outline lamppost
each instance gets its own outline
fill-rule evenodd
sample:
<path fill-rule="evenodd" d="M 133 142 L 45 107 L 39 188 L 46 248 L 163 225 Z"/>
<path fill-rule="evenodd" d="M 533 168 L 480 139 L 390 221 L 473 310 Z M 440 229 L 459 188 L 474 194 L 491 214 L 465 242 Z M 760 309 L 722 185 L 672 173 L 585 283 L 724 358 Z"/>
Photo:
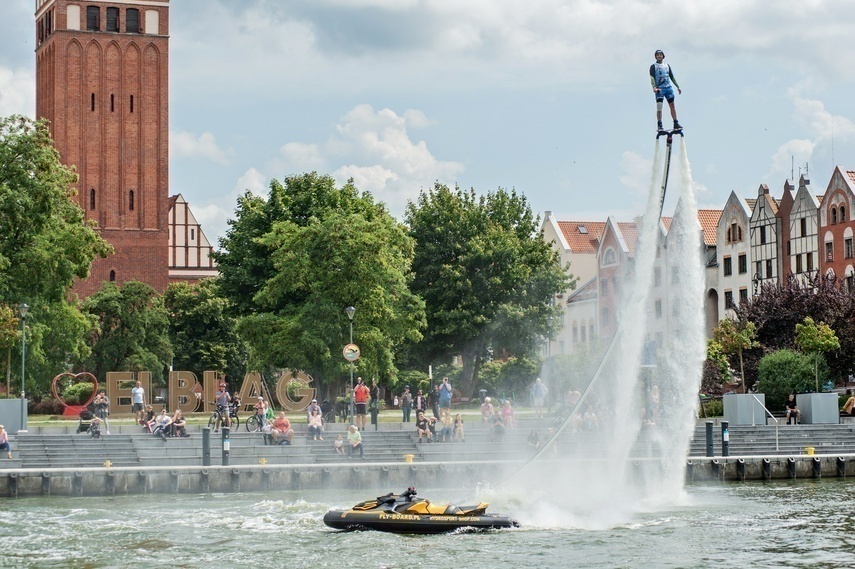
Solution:
<path fill-rule="evenodd" d="M 350 422 L 354 423 L 354 403 L 353 392 L 354 388 L 353 383 L 353 374 L 354 370 L 353 363 L 351 359 L 350 364 L 350 398 L 349 396 L 350 403 L 349 407 L 350 417 Z M 353 345 L 353 319 L 356 309 L 352 306 L 348 306 L 345 310 L 350 322 L 350 344 Z"/>
<path fill-rule="evenodd" d="M 26 430 L 26 416 L 27 401 L 25 391 L 25 361 L 26 345 L 25 322 L 29 307 L 26 303 L 21 303 L 18 307 L 22 322 L 22 365 L 21 392 L 21 430 Z"/>

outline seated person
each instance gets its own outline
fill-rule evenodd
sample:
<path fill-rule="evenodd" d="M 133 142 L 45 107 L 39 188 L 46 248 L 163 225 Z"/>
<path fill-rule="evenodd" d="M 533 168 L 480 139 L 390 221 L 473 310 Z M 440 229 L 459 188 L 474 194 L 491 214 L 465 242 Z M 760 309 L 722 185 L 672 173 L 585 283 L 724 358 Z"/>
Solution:
<path fill-rule="evenodd" d="M 280 412 L 276 419 L 274 420 L 271 433 L 276 444 L 285 445 L 290 445 L 293 437 L 294 433 L 289 420 L 286 416 L 284 412 Z"/>
<path fill-rule="evenodd" d="M 843 407 L 841 411 L 843 413 L 851 416 L 855 416 L 855 397 L 852 390 L 847 390 L 846 394 L 849 396 Z"/>
<path fill-rule="evenodd" d="M 424 416 L 424 412 L 420 411 L 417 418 L 416 425 L 416 430 L 419 438 L 418 442 L 421 443 L 423 436 L 427 438 L 428 442 L 431 442 L 431 436 L 428 419 Z"/>
<path fill-rule="evenodd" d="M 503 442 L 505 432 L 505 428 L 503 424 L 501 413 L 495 412 L 491 420 L 491 426 L 492 442 Z"/>
<path fill-rule="evenodd" d="M 361 435 L 355 425 L 349 425 L 347 437 L 349 444 L 347 448 L 348 452 L 348 458 L 352 458 L 354 450 L 359 450 L 360 458 L 364 458 L 364 450 Z"/>
<path fill-rule="evenodd" d="M 536 430 L 532 430 L 527 440 L 528 446 L 536 450 L 540 448 L 541 445 L 538 434 Z"/>
<path fill-rule="evenodd" d="M 155 414 L 152 405 L 148 404 L 146 407 L 142 417 L 140 420 L 140 424 L 143 425 L 145 431 L 152 433 L 155 423 Z"/>
<path fill-rule="evenodd" d="M 171 417 L 169 416 L 166 408 L 164 407 L 155 421 L 155 425 L 152 431 L 153 436 L 158 436 L 165 442 L 168 429 L 172 421 Z"/>
<path fill-rule="evenodd" d="M 788 398 L 785 404 L 786 412 L 787 424 L 791 424 L 790 423 L 792 419 L 796 424 L 800 424 L 800 412 L 797 407 L 796 402 L 796 398 L 795 394 L 791 393 Z"/>
<path fill-rule="evenodd" d="M 101 437 L 101 419 L 97 416 L 92 419 L 88 432 L 93 438 L 100 439 Z"/>
<path fill-rule="evenodd" d="M 452 440 L 454 428 L 454 422 L 450 413 L 450 410 L 447 406 L 442 408 L 441 430 L 442 442 L 451 442 Z"/>
<path fill-rule="evenodd" d="M 261 430 L 263 441 L 265 445 L 274 444 L 274 440 L 272 432 L 273 428 L 273 422 L 265 418 L 264 423 Z"/>
<path fill-rule="evenodd" d="M 334 451 L 338 454 L 343 456 L 345 453 L 343 442 L 343 438 L 341 434 L 338 434 L 334 442 Z"/>
<path fill-rule="evenodd" d="M 186 438 L 190 436 L 186 430 L 186 421 L 180 409 L 176 410 L 172 418 L 172 421 L 169 427 L 170 432 L 170 436 L 177 437 Z"/>
<path fill-rule="evenodd" d="M 319 410 L 314 408 L 308 419 L 308 434 L 312 437 L 312 441 L 323 440 L 322 433 L 323 429 L 322 418 Z"/>
<path fill-rule="evenodd" d="M 454 419 L 453 436 L 454 434 L 453 440 L 456 441 L 460 440 L 461 442 L 465 442 L 464 420 L 461 414 L 458 413 Z"/>

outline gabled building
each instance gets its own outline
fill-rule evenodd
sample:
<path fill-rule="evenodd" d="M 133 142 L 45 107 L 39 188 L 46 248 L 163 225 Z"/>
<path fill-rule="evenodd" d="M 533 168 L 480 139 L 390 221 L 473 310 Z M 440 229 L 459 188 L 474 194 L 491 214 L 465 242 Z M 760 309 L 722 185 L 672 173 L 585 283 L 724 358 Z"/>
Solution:
<path fill-rule="evenodd" d="M 731 309 L 740 302 L 748 299 L 752 275 L 749 271 L 750 244 L 749 239 L 749 224 L 751 217 L 751 205 L 735 192 L 731 192 L 721 214 L 717 228 L 718 286 L 720 293 L 718 315 L 726 315 L 726 310 Z"/>
<path fill-rule="evenodd" d="M 852 212 L 855 205 L 855 171 L 846 171 L 836 167 L 829 182 L 819 210 L 820 232 L 822 239 L 822 252 L 821 271 L 827 275 L 833 275 L 842 280 L 850 290 L 855 284 L 855 247 L 853 247 L 853 233 L 855 229 L 855 222 L 852 218 Z"/>
<path fill-rule="evenodd" d="M 619 311 L 624 282 L 634 274 L 634 264 L 635 248 L 638 236 L 638 228 L 634 222 L 618 222 L 612 217 L 608 217 L 598 251 L 598 330 L 600 338 L 610 338 L 615 334 L 618 328 L 620 317 Z"/>
<path fill-rule="evenodd" d="M 218 273 L 216 265 L 212 257 L 213 249 L 182 194 L 169 197 L 169 282 L 183 281 L 196 283 L 205 278 L 215 277 Z"/>
<path fill-rule="evenodd" d="M 803 284 L 807 284 L 810 279 L 820 267 L 818 258 L 819 244 L 818 240 L 819 226 L 819 208 L 820 202 L 813 192 L 809 180 L 806 175 L 801 175 L 799 182 L 799 186 L 793 197 L 793 201 L 788 220 L 782 217 L 782 223 L 787 223 L 789 228 L 787 241 L 784 245 L 785 249 L 782 279 L 792 275 Z"/>
<path fill-rule="evenodd" d="M 750 259 L 752 264 L 751 289 L 752 296 L 759 294 L 764 285 L 778 283 L 781 272 L 781 221 L 778 215 L 778 204 L 770 194 L 767 184 L 761 184 L 758 189 L 757 198 L 754 205 L 749 223 L 750 241 Z"/>

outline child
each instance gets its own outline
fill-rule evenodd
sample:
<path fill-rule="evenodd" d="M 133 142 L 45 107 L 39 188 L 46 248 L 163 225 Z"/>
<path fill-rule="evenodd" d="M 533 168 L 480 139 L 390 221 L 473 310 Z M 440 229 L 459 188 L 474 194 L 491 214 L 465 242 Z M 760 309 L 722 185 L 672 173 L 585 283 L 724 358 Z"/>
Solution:
<path fill-rule="evenodd" d="M 460 440 L 461 442 L 465 442 L 464 421 L 462 415 L 458 413 L 454 419 L 454 429 L 453 431 L 454 435 L 453 440 L 455 441 Z"/>
<path fill-rule="evenodd" d="M 341 434 L 338 434 L 334 442 L 334 449 L 336 453 L 343 456 L 345 453 L 343 445 L 343 438 Z"/>
<path fill-rule="evenodd" d="M 0 450 L 5 450 L 7 454 L 7 458 L 12 460 L 12 455 L 10 450 L 10 446 L 8 440 L 8 435 L 5 430 L 3 425 L 0 425 Z"/>
<path fill-rule="evenodd" d="M 92 420 L 90 427 L 88 431 L 92 438 L 99 439 L 101 438 L 101 419 L 96 416 Z"/>

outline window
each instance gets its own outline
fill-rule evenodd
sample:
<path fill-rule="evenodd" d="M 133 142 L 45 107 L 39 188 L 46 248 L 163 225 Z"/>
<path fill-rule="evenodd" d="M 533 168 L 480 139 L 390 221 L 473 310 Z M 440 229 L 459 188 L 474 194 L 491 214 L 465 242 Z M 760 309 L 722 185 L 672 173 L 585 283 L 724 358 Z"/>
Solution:
<path fill-rule="evenodd" d="M 589 323 L 589 337 L 593 339 L 595 336 L 595 327 L 593 321 Z"/>
<path fill-rule="evenodd" d="M 790 241 L 787 241 L 786 247 L 787 249 L 787 255 L 791 255 L 791 245 Z"/>
<path fill-rule="evenodd" d="M 86 10 L 87 20 L 87 30 L 92 31 L 100 31 L 100 8 L 97 6 L 88 6 Z"/>
<path fill-rule="evenodd" d="M 725 307 L 726 309 L 730 309 L 734 308 L 734 304 L 733 295 L 732 291 L 725 291 Z"/>
<path fill-rule="evenodd" d="M 128 204 L 129 211 L 134 211 L 134 205 L 135 207 L 134 200 L 134 191 L 130 189 L 129 193 Z"/>
<path fill-rule="evenodd" d="M 119 32 L 119 8 L 115 7 L 108 7 L 106 10 L 106 32 Z"/>
<path fill-rule="evenodd" d="M 723 272 L 724 276 L 728 276 L 732 275 L 732 261 L 731 257 L 725 257 L 723 260 Z"/>
<path fill-rule="evenodd" d="M 46 36 L 50 35 L 52 31 L 52 14 L 50 10 L 46 13 L 45 20 L 45 28 Z"/>
<path fill-rule="evenodd" d="M 740 305 L 741 304 L 748 300 L 748 290 L 747 288 L 743 288 L 739 290 Z"/>
<path fill-rule="evenodd" d="M 125 15 L 126 21 L 126 33 L 140 33 L 140 27 L 139 10 L 135 8 L 128 8 Z"/>
<path fill-rule="evenodd" d="M 846 220 L 845 208 L 846 207 L 842 206 L 838 209 L 840 209 L 839 220 L 841 222 L 845 222 Z"/>
<path fill-rule="evenodd" d="M 92 113 L 93 112 L 95 111 L 95 95 L 96 94 L 92 93 L 90 99 L 90 104 Z"/>
<path fill-rule="evenodd" d="M 129 105 L 130 113 L 133 113 L 134 111 L 134 99 L 133 95 L 130 95 Z"/>
<path fill-rule="evenodd" d="M 800 225 L 801 235 L 799 235 L 803 237 L 807 235 L 807 218 L 802 218 L 798 221 L 800 221 Z"/>
<path fill-rule="evenodd" d="M 661 284 L 661 269 L 657 267 L 657 268 L 654 269 L 654 286 L 658 288 Z"/>
<path fill-rule="evenodd" d="M 662 316 L 662 301 L 660 300 L 656 300 L 655 303 L 655 317 L 659 320 Z"/>
<path fill-rule="evenodd" d="M 94 188 L 91 188 L 89 194 L 89 209 L 94 211 L 95 207 L 95 192 Z"/>
<path fill-rule="evenodd" d="M 813 254 L 814 253 L 810 252 L 806 254 L 806 270 L 809 272 L 813 271 L 814 267 L 814 263 Z"/>
<path fill-rule="evenodd" d="M 618 294 L 619 290 L 619 281 L 617 276 L 614 276 L 612 280 L 613 284 L 613 288 L 614 294 Z"/>
<path fill-rule="evenodd" d="M 799 274 L 803 272 L 802 263 L 802 257 L 801 255 L 797 255 L 795 256 L 796 264 L 796 274 Z"/>
<path fill-rule="evenodd" d="M 738 266 L 739 274 L 747 274 L 747 254 L 740 254 L 738 257 Z"/>
<path fill-rule="evenodd" d="M 116 278 L 116 274 L 115 270 L 111 270 L 109 274 L 109 281 L 111 282 L 115 282 Z"/>
<path fill-rule="evenodd" d="M 765 274 L 767 279 L 769 278 L 773 278 L 774 276 L 772 260 L 770 260 L 772 259 L 766 260 L 766 272 Z"/>
<path fill-rule="evenodd" d="M 113 112 L 115 111 L 114 96 L 114 94 L 111 94 L 110 97 L 110 111 Z"/>
<path fill-rule="evenodd" d="M 575 323 L 572 329 L 572 343 L 574 344 L 578 343 L 578 329 Z"/>
<path fill-rule="evenodd" d="M 602 280 L 601 278 L 601 294 L 603 297 L 608 296 L 608 280 L 607 278 L 603 278 Z"/>
<path fill-rule="evenodd" d="M 764 226 L 759 227 L 760 244 L 765 244 L 766 242 L 766 227 Z"/>
<path fill-rule="evenodd" d="M 833 261 L 833 244 L 832 242 L 829 242 L 825 243 L 825 253 L 826 261 L 829 262 Z"/>
<path fill-rule="evenodd" d="M 836 225 L 837 221 L 837 212 L 836 208 L 831 208 L 831 223 Z"/>
<path fill-rule="evenodd" d="M 583 323 L 580 328 L 581 342 L 586 344 L 587 340 L 586 328 L 584 324 L 584 323 Z"/>
<path fill-rule="evenodd" d="M 844 258 L 852 258 L 855 253 L 855 250 L 853 250 L 853 238 L 848 238 L 844 240 Z"/>
<path fill-rule="evenodd" d="M 756 267 L 755 274 L 757 278 L 763 278 L 763 265 L 762 261 L 757 261 L 756 263 Z"/>
<path fill-rule="evenodd" d="M 191 228 L 190 231 L 190 240 L 193 241 L 195 240 L 195 228 Z"/>
<path fill-rule="evenodd" d="M 601 309 L 601 323 L 606 326 L 609 322 L 609 310 L 606 306 Z"/>

